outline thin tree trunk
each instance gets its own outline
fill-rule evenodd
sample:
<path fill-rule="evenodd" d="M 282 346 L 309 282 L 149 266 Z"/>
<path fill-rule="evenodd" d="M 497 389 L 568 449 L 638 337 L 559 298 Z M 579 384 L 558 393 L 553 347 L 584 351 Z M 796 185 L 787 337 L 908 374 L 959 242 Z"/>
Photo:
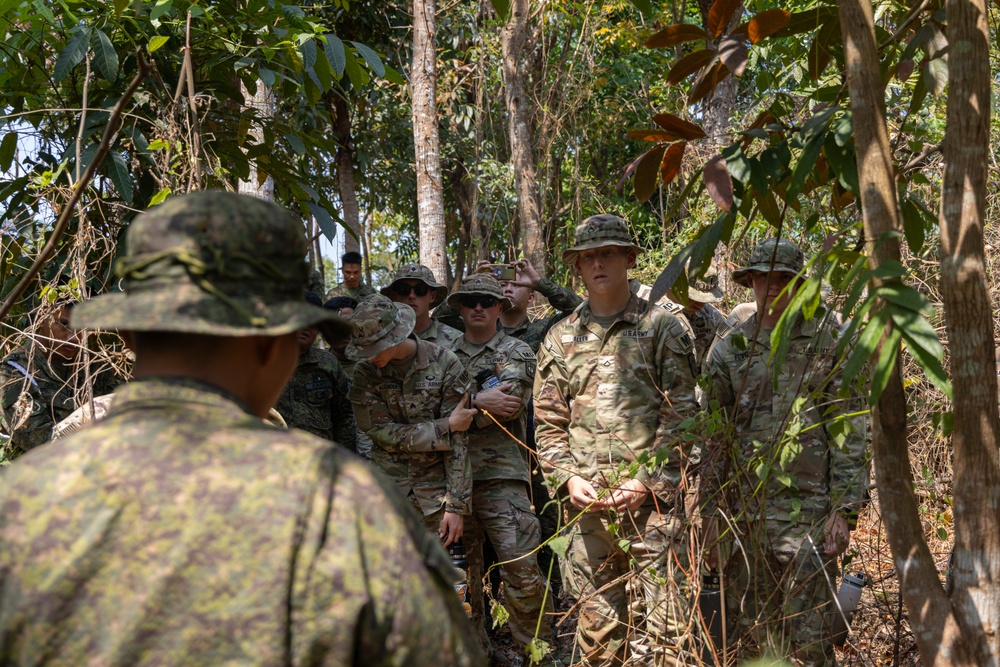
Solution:
<path fill-rule="evenodd" d="M 511 159 L 514 170 L 517 190 L 517 209 L 523 236 L 522 245 L 525 256 L 542 276 L 546 275 L 546 256 L 539 200 L 539 190 L 537 182 L 527 98 L 522 73 L 522 55 L 526 45 L 529 30 L 530 0 L 514 0 L 511 4 L 511 16 L 501 33 L 501 40 Z"/>
<path fill-rule="evenodd" d="M 254 121 L 248 133 L 258 145 L 263 143 L 263 125 L 272 123 L 275 109 L 275 101 L 273 93 L 262 81 L 258 81 L 255 93 L 251 94 L 241 79 L 240 87 L 244 98 L 244 107 L 254 109 Z M 238 184 L 238 192 L 258 197 L 270 201 L 274 201 L 274 186 L 273 179 L 268 175 L 261 183 L 255 161 L 251 160 L 250 165 L 250 172 L 246 180 L 240 180 Z"/>
<path fill-rule="evenodd" d="M 886 387 L 872 411 L 873 441 L 879 495 L 889 543 L 896 564 L 900 587 L 925 665 L 977 665 L 964 644 L 949 600 L 940 583 L 936 567 L 924 537 L 913 487 L 907 440 L 907 405 L 901 377 L 901 355 L 898 345 L 892 350 L 894 365 Z M 875 39 L 872 8 L 869 0 L 840 0 L 839 9 L 856 145 L 862 210 L 869 265 L 873 268 L 890 261 L 900 262 L 901 257 L 898 237 L 902 227 L 886 123 L 884 94 Z M 891 325 L 891 321 L 872 360 L 879 358 Z"/>
<path fill-rule="evenodd" d="M 337 163 L 339 190 L 343 218 L 349 231 L 345 236 L 345 252 L 360 252 L 361 226 L 358 199 L 357 200 L 353 160 L 353 141 L 351 127 L 350 107 L 346 98 L 339 94 L 332 94 L 336 116 L 334 130 L 338 145 L 337 156 Z"/>
<path fill-rule="evenodd" d="M 415 154 L 420 262 L 432 270 L 439 280 L 445 279 L 447 275 L 446 248 L 446 227 L 444 211 L 438 120 L 436 101 L 436 31 L 435 0 L 413 0 L 413 49 L 411 70 L 412 108 Z"/>
<path fill-rule="evenodd" d="M 989 61 L 989 38 L 985 0 L 947 0 L 947 10 L 950 51 L 946 136 L 943 145 L 945 162 L 940 220 L 941 234 L 941 285 L 946 317 L 952 381 L 955 390 L 953 444 L 955 542 L 951 572 L 951 605 L 962 634 L 960 641 L 980 664 L 1000 664 L 1000 449 L 998 439 L 997 383 L 993 380 L 994 354 L 992 310 L 985 268 L 983 233 L 986 200 L 991 96 Z"/>

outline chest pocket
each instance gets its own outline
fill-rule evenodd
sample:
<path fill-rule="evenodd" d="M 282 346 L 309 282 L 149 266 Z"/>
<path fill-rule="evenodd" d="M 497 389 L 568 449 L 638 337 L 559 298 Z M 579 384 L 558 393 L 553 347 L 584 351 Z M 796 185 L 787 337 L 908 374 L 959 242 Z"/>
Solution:
<path fill-rule="evenodd" d="M 318 406 L 332 401 L 334 393 L 334 386 L 332 381 L 328 378 L 321 376 L 314 376 L 303 388 L 303 400 L 313 406 Z"/>

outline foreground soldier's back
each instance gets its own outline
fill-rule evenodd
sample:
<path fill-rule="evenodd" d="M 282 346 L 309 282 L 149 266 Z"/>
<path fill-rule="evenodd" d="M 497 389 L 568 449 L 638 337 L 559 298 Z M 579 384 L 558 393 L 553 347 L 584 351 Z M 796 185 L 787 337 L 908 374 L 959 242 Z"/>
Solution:
<path fill-rule="evenodd" d="M 124 270 L 126 295 L 95 301 L 80 323 L 125 329 L 136 347 L 136 381 L 121 390 L 104 421 L 30 453 L 0 474 L 0 664 L 111 665 L 474 665 L 480 662 L 450 583 L 448 558 L 387 481 L 351 455 L 308 434 L 271 428 L 259 418 L 281 389 L 224 387 L 195 374 L 151 374 L 149 362 L 182 339 L 190 342 L 191 355 L 226 356 L 228 346 L 253 352 L 232 374 L 246 378 L 247 368 L 281 359 L 277 372 L 287 381 L 297 356 L 294 331 L 306 326 L 336 325 L 330 314 L 300 301 L 306 279 L 304 238 L 299 223 L 273 205 L 232 194 L 200 193 L 171 200 L 133 223 Z"/>

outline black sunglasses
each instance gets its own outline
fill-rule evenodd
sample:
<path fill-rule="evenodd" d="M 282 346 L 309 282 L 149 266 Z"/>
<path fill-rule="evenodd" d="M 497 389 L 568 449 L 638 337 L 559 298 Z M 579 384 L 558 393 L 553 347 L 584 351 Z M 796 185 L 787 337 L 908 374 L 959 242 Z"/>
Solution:
<path fill-rule="evenodd" d="M 486 295 L 461 295 L 459 298 L 460 304 L 464 307 L 473 309 L 478 305 L 485 309 L 487 309 L 497 305 L 498 301 L 497 297 Z"/>
<path fill-rule="evenodd" d="M 406 298 L 410 295 L 411 291 L 420 297 L 426 296 L 429 293 L 430 287 L 422 283 L 414 285 L 403 283 L 394 287 L 394 291 L 398 296 Z"/>

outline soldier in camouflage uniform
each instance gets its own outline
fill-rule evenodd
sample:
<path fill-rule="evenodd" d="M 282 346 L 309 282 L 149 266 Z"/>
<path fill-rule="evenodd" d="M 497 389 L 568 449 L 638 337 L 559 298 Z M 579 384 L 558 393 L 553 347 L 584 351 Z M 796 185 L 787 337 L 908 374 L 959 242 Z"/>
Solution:
<path fill-rule="evenodd" d="M 11 459 L 50 440 L 53 426 L 73 413 L 77 406 L 76 397 L 78 387 L 83 381 L 82 369 L 75 363 L 78 357 L 79 347 L 75 331 L 70 327 L 70 318 L 74 303 L 57 303 L 55 309 L 39 313 L 37 330 L 25 347 L 17 349 L 0 362 L 0 413 L 5 431 L 10 437 L 6 447 L 5 458 Z M 92 378 L 95 394 L 107 393 L 114 388 L 114 379 L 110 373 L 98 373 Z"/>
<path fill-rule="evenodd" d="M 554 609 L 534 552 L 540 543 L 540 528 L 529 497 L 529 477 L 526 450 L 521 448 L 526 438 L 527 406 L 535 373 L 535 356 L 528 345 L 496 329 L 501 310 L 509 306 L 498 281 L 491 274 L 479 273 L 464 279 L 460 290 L 448 297 L 448 304 L 461 314 L 466 326 L 464 336 L 454 344 L 453 350 L 475 382 L 472 405 L 479 411 L 469 432 L 469 454 L 472 464 L 474 484 L 472 522 L 465 539 L 468 549 L 474 624 L 483 624 L 483 536 L 488 537 L 498 557 L 512 633 L 516 642 L 523 647 L 537 635 L 544 641 L 550 641 L 551 632 L 547 616 Z"/>
<path fill-rule="evenodd" d="M 658 664 L 689 658 L 690 614 L 683 500 L 690 480 L 689 467 L 699 460 L 695 444 L 683 439 L 684 421 L 696 415 L 694 344 L 689 326 L 667 310 L 636 297 L 629 289 L 627 273 L 642 250 L 633 243 L 625 221 L 613 215 L 591 216 L 576 228 L 576 245 L 564 252 L 565 263 L 575 266 L 588 289 L 589 297 L 572 315 L 551 328 L 539 351 L 534 396 L 536 435 L 542 467 L 555 493 L 567 502 L 569 549 L 561 562 L 564 588 L 579 601 L 577 641 L 587 664 Z M 632 588 L 643 597 L 644 618 L 632 618 L 625 585 L 628 577 L 633 577 Z"/>
<path fill-rule="evenodd" d="M 350 381 L 334 354 L 315 345 L 319 330 L 315 327 L 307 327 L 299 332 L 299 360 L 295 372 L 279 398 L 276 408 L 289 427 L 302 429 L 325 439 L 334 441 L 352 451 L 356 451 L 356 428 L 351 404 L 348 398 Z M 306 302 L 322 308 L 322 301 L 313 292 L 307 292 Z"/>
<path fill-rule="evenodd" d="M 355 369 L 350 395 L 358 426 L 372 440 L 372 463 L 392 479 L 422 517 L 429 530 L 439 534 L 446 547 L 462 536 L 465 517 L 471 512 L 472 476 L 467 449 L 467 432 L 477 411 L 466 408 L 471 382 L 460 361 L 451 351 L 413 336 L 414 311 L 406 305 L 394 303 L 382 295 L 376 295 L 362 302 L 351 319 L 356 331 L 346 350 L 347 357 L 360 361 Z"/>
<path fill-rule="evenodd" d="M 732 558 L 731 604 L 747 640 L 811 665 L 835 665 L 830 637 L 837 555 L 845 552 L 857 514 L 866 497 L 869 478 L 868 428 L 860 388 L 842 376 L 841 357 L 835 351 L 842 332 L 822 307 L 809 321 L 799 312 L 784 335 L 789 349 L 777 368 L 772 360 L 772 331 L 794 295 L 796 276 L 804 270 L 804 256 L 798 247 L 786 240 L 768 239 L 756 247 L 747 266 L 734 272 L 733 280 L 754 290 L 757 311 L 713 347 L 706 365 L 712 381 L 711 394 L 728 413 L 735 429 L 729 489 L 745 549 Z"/>
<path fill-rule="evenodd" d="M 454 594 L 449 556 L 423 527 L 389 481 L 347 452 L 307 433 L 274 428 L 262 421 L 296 366 L 298 330 L 317 325 L 325 335 L 346 334 L 346 323 L 302 301 L 308 274 L 302 222 L 281 208 L 258 199 L 224 192 L 203 191 L 173 198 L 137 218 L 127 230 L 127 251 L 116 267 L 125 290 L 78 305 L 73 314 L 73 326 L 120 329 L 137 352 L 133 382 L 121 389 L 104 420 L 23 456 L 0 475 L 0 664 L 97 665 L 478 665 L 482 660 Z"/>
<path fill-rule="evenodd" d="M 431 317 L 431 310 L 443 303 L 448 295 L 448 288 L 437 282 L 432 271 L 425 266 L 418 264 L 408 264 L 398 270 L 392 283 L 381 289 L 381 293 L 396 302 L 409 305 L 416 315 L 414 330 L 414 334 L 421 339 L 449 349 L 453 346 L 454 342 L 461 338 L 461 332 Z"/>
<path fill-rule="evenodd" d="M 341 258 L 341 272 L 344 280 L 331 289 L 326 296 L 327 300 L 340 296 L 346 296 L 360 301 L 376 293 L 372 287 L 362 282 L 362 256 L 357 251 L 344 253 Z"/>

